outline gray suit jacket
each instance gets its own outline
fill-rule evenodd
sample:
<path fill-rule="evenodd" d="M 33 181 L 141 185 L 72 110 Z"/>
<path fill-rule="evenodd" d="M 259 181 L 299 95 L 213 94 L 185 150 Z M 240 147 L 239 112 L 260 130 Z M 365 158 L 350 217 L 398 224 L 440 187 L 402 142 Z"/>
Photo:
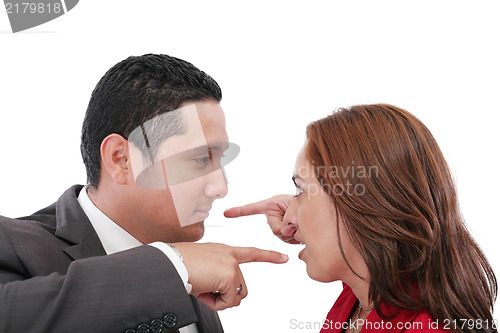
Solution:
<path fill-rule="evenodd" d="M 200 333 L 222 333 L 223 329 L 217 314 L 186 293 L 184 286 L 174 267 L 162 252 L 153 247 L 146 245 L 107 256 L 93 227 L 77 201 L 77 195 L 83 187 L 78 185 L 70 188 L 52 205 L 28 217 L 17 219 L 12 219 L 0 216 L 0 333 L 15 332 L 126 332 L 176 332 L 178 328 L 196 322 Z"/>

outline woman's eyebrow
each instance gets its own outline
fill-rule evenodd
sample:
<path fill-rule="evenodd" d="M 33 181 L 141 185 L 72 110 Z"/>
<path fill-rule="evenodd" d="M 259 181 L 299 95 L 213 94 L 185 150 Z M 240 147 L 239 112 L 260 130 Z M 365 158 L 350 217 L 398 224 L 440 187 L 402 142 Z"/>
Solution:
<path fill-rule="evenodd" d="M 296 180 L 298 179 L 303 182 L 305 182 L 299 175 L 295 174 L 292 176 L 292 180 L 294 184 L 296 184 Z"/>

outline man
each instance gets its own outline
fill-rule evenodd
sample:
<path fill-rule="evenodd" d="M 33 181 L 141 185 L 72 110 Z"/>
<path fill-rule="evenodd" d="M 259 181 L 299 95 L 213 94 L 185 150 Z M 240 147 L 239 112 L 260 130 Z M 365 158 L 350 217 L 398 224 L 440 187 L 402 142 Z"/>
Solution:
<path fill-rule="evenodd" d="M 81 150 L 87 172 L 88 186 L 72 186 L 52 205 L 22 219 L 0 218 L 0 332 L 222 332 L 222 326 L 215 311 L 238 305 L 248 292 L 238 264 L 245 262 L 260 261 L 278 263 L 286 262 L 287 258 L 279 253 L 251 248 L 238 248 L 217 244 L 194 244 L 204 233 L 204 220 L 208 215 L 213 201 L 226 195 L 227 187 L 223 167 L 229 153 L 234 158 L 238 148 L 228 142 L 223 111 L 220 106 L 221 90 L 212 78 L 189 63 L 169 56 L 150 54 L 138 57 L 130 57 L 112 67 L 98 83 L 92 95 L 83 124 Z"/>

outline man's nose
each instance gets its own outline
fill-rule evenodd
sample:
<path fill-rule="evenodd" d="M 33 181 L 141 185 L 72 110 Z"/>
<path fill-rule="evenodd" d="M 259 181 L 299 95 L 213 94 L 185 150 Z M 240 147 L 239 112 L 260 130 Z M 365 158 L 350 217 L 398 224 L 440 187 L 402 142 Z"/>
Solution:
<path fill-rule="evenodd" d="M 225 197 L 227 195 L 228 189 L 226 179 L 223 168 L 222 167 L 207 175 L 207 181 L 205 187 L 205 194 L 207 197 L 217 199 Z"/>

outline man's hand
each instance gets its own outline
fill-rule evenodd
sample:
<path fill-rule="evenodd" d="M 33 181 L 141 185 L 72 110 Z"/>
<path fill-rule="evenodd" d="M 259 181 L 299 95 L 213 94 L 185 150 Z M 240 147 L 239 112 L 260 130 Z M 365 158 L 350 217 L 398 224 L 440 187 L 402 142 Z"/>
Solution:
<path fill-rule="evenodd" d="M 288 256 L 277 252 L 248 247 L 233 247 L 222 244 L 208 243 L 176 243 L 175 246 L 181 254 L 189 276 L 188 281 L 192 286 L 191 294 L 197 298 L 211 309 L 216 311 L 239 305 L 242 299 L 247 296 L 248 290 L 241 271 L 239 265 L 243 263 L 256 262 L 284 263 L 288 261 Z"/>
<path fill-rule="evenodd" d="M 283 195 L 279 195 L 257 202 L 238 207 L 229 208 L 224 213 L 225 217 L 231 218 L 259 214 L 265 214 L 267 218 L 267 221 L 273 233 L 283 241 L 292 244 L 299 244 L 294 238 L 295 231 L 296 231 L 295 227 L 285 224 L 283 221 L 284 216 L 293 197 L 294 196 L 285 194 Z"/>

